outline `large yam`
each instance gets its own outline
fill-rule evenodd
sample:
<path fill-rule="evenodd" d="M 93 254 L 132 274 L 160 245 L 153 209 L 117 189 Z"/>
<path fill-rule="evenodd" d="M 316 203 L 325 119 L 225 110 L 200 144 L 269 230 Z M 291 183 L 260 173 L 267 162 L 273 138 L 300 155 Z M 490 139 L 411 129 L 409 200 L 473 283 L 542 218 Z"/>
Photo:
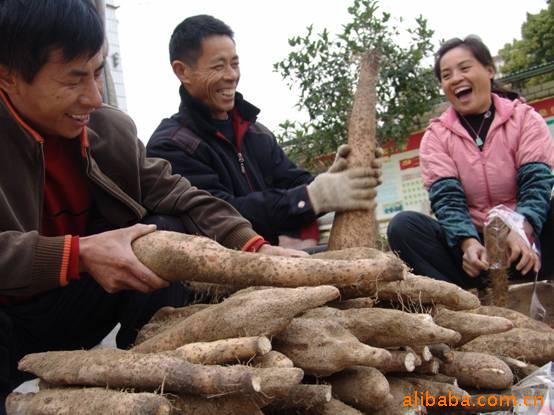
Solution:
<path fill-rule="evenodd" d="M 455 344 L 459 341 L 461 336 L 456 332 L 439 326 L 434 323 L 431 316 L 426 314 L 413 314 L 396 310 L 375 308 L 340 310 L 328 307 L 320 307 L 306 312 L 301 318 L 331 319 L 337 322 L 362 342 L 375 347 L 397 347 L 407 345 L 423 345 L 437 343 Z"/>
<path fill-rule="evenodd" d="M 165 352 L 169 355 L 178 357 L 191 363 L 195 363 L 207 365 L 215 365 L 244 360 L 248 360 L 257 355 L 263 355 L 271 351 L 271 343 L 268 338 L 263 337 L 245 337 L 221 340 L 210 342 L 193 343 L 182 346 L 173 351 Z"/>
<path fill-rule="evenodd" d="M 441 326 L 459 332 L 462 337 L 459 344 L 463 344 L 483 334 L 491 334 L 504 332 L 513 328 L 513 324 L 510 320 L 500 317 L 492 316 L 488 316 L 464 312 L 456 312 L 441 308 L 433 318 L 435 323 Z"/>
<path fill-rule="evenodd" d="M 386 300 L 400 302 L 404 304 L 412 304 L 418 306 L 425 304 L 443 305 L 452 310 L 464 310 L 473 309 L 480 306 L 479 298 L 454 284 L 422 276 L 415 275 L 408 273 L 405 279 L 401 281 L 383 282 L 377 284 L 376 297 L 380 300 Z"/>
<path fill-rule="evenodd" d="M 165 331 L 134 347 L 133 350 L 142 353 L 148 353 L 167 350 L 173 350 L 187 343 L 212 341 L 222 339 L 244 336 L 265 336 L 270 337 L 284 330 L 295 316 L 309 309 L 319 306 L 335 299 L 339 296 L 339 292 L 335 287 L 327 286 L 319 287 L 281 288 L 254 291 L 230 297 L 223 302 L 196 313 Z"/>
<path fill-rule="evenodd" d="M 135 340 L 135 344 L 141 343 L 167 329 L 182 320 L 197 312 L 210 306 L 209 304 L 195 304 L 189 306 L 177 308 L 169 306 L 163 307 L 156 312 L 147 324 L 144 325 L 139 331 Z"/>
<path fill-rule="evenodd" d="M 515 328 L 506 332 L 492 335 L 483 335 L 467 343 L 461 347 L 461 351 L 472 352 L 478 352 L 510 357 L 532 363 L 538 365 L 542 365 L 550 361 L 554 360 L 554 331 L 539 331 L 523 328 Z"/>
<path fill-rule="evenodd" d="M 444 363 L 441 366 L 441 372 L 449 376 L 455 377 L 461 386 L 498 390 L 509 388 L 513 382 L 513 375 L 508 365 L 501 360 L 489 354 L 468 352 L 454 352 L 454 358 L 452 362 Z"/>
<path fill-rule="evenodd" d="M 328 285 L 343 286 L 360 286 L 373 285 L 376 280 L 396 280 L 404 278 L 404 266 L 400 260 L 392 257 L 351 261 L 329 260 L 321 260 L 299 257 L 270 256 L 227 249 L 209 238 L 164 231 L 155 231 L 133 241 L 133 250 L 138 259 L 162 278 L 168 281 L 197 281 L 246 287 L 253 286 L 265 286 L 288 287 Z"/>
<path fill-rule="evenodd" d="M 491 288 L 493 304 L 499 306 L 506 306 L 507 302 L 509 285 L 508 280 L 508 252 L 509 252 L 507 239 L 511 229 L 499 216 L 493 216 L 491 220 L 486 223 L 483 231 L 487 257 L 490 267 L 488 274 L 489 276 L 489 284 Z"/>
<path fill-rule="evenodd" d="M 327 379 L 332 386 L 332 393 L 335 398 L 364 412 L 370 412 L 383 406 L 390 392 L 389 384 L 386 378 L 379 370 L 369 367 L 355 366 L 335 374 Z"/>
<path fill-rule="evenodd" d="M 296 318 L 290 324 L 285 331 L 278 335 L 273 342 L 274 348 L 289 357 L 297 367 L 304 369 L 306 373 L 321 376 L 327 376 L 354 365 L 372 366 L 383 360 L 390 359 L 390 353 L 385 350 L 372 347 L 359 342 L 355 337 L 337 323 L 327 319 L 312 319 Z"/>
<path fill-rule="evenodd" d="M 149 393 L 131 393 L 115 391 L 102 388 L 71 389 L 67 388 L 64 389 L 52 389 L 42 390 L 36 393 L 11 393 L 6 400 L 6 410 L 8 415 L 83 415 L 106 414 L 129 415 L 170 415 L 172 406 L 168 400 L 160 395 Z"/>
<path fill-rule="evenodd" d="M 201 395 L 213 395 L 227 393 L 252 393 L 260 391 L 260 379 L 249 372 L 238 368 L 218 366 L 207 366 L 192 364 L 178 358 L 157 354 L 139 354 L 117 349 L 95 349 L 88 350 L 36 353 L 27 355 L 21 359 L 18 366 L 19 370 L 32 373 L 50 384 L 64 386 L 68 385 L 99 386 L 118 388 L 134 388 L 153 391 L 162 388 L 166 391 L 177 393 L 187 393 Z"/>
<path fill-rule="evenodd" d="M 547 324 L 533 319 L 519 312 L 507 308 L 495 306 L 481 306 L 473 310 L 469 310 L 468 312 L 474 313 L 482 315 L 503 317 L 513 322 L 514 328 L 525 328 L 538 331 L 543 331 L 552 332 L 552 328 Z"/>
<path fill-rule="evenodd" d="M 352 153 L 349 158 L 349 167 L 369 167 L 374 157 L 376 142 L 375 137 L 376 127 L 375 116 L 377 99 L 376 88 L 378 77 L 380 53 L 374 49 L 365 53 L 361 57 L 360 68 L 357 87 L 353 101 L 353 106 L 348 125 L 348 142 L 352 149 Z M 329 240 L 329 249 L 334 250 L 352 247 L 375 247 L 376 240 L 377 226 L 374 209 L 364 210 L 337 212 L 334 218 Z"/>

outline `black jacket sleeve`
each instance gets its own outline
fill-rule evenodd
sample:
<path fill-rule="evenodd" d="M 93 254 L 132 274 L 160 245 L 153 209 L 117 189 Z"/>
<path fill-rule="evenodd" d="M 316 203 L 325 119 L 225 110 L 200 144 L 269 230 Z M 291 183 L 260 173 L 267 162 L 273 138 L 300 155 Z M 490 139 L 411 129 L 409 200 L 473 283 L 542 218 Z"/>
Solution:
<path fill-rule="evenodd" d="M 308 172 L 299 168 L 289 160 L 272 136 L 265 135 L 249 138 L 243 150 L 244 164 L 246 175 L 241 172 L 237 152 L 232 145 L 222 146 L 211 146 L 187 132 L 182 131 L 170 135 L 166 134 L 159 128 L 148 143 L 148 156 L 163 158 L 171 162 L 173 173 L 184 176 L 196 187 L 207 190 L 213 195 L 226 201 L 232 205 L 247 219 L 252 223 L 254 230 L 274 244 L 277 240 L 278 235 L 296 230 L 314 221 L 316 216 L 310 203 L 306 188 L 313 178 Z"/>

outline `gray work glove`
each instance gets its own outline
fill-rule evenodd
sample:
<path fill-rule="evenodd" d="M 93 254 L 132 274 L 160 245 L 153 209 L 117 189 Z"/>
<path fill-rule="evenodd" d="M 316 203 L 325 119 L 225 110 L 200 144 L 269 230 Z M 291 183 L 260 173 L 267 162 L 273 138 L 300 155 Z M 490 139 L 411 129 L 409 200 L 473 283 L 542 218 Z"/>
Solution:
<path fill-rule="evenodd" d="M 307 187 L 308 194 L 313 208 L 316 214 L 333 211 L 340 211 L 370 209 L 375 207 L 376 186 L 380 184 L 382 149 L 376 149 L 376 158 L 370 168 L 359 167 L 355 168 L 348 168 L 347 157 L 351 150 L 347 144 L 339 147 L 335 160 L 327 172 L 319 175 Z"/>
<path fill-rule="evenodd" d="M 348 163 L 347 158 L 351 151 L 351 147 L 347 144 L 344 144 L 338 147 L 333 164 L 330 167 L 327 172 L 339 172 L 344 170 L 348 167 Z M 380 147 L 376 147 L 371 165 L 375 172 L 375 176 L 379 179 L 377 184 L 382 184 L 380 179 L 382 172 L 382 159 L 384 154 L 384 150 Z"/>

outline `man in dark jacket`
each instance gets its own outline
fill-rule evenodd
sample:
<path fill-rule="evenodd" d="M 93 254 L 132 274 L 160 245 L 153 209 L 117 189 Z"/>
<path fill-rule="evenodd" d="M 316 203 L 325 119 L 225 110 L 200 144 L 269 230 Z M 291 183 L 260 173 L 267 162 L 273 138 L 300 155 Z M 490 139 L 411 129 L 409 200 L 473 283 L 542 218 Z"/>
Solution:
<path fill-rule="evenodd" d="M 338 152 L 336 161 L 331 170 L 314 178 L 310 173 L 298 167 L 287 158 L 270 131 L 256 120 L 259 110 L 245 100 L 236 90 L 240 75 L 239 64 L 232 31 L 226 24 L 211 16 L 201 15 L 185 19 L 174 30 L 170 43 L 170 59 L 174 72 L 181 82 L 180 92 L 181 100 L 179 112 L 169 119 L 164 119 L 152 136 L 147 146 L 147 155 L 168 159 L 174 172 L 185 177 L 193 184 L 230 203 L 253 224 L 254 229 L 272 243 L 276 243 L 281 235 L 292 235 L 304 238 L 310 237 L 317 241 L 318 235 L 316 220 L 318 215 L 328 212 L 371 208 L 374 204 L 375 192 L 374 187 L 378 184 L 379 162 L 372 168 L 347 169 L 346 157 L 349 149 L 345 146 Z"/>
<path fill-rule="evenodd" d="M 119 347 L 127 347 L 134 341 L 137 331 L 157 309 L 165 305 L 184 305 L 188 295 L 181 284 L 170 285 L 147 268 L 134 256 L 131 246 L 133 240 L 154 230 L 156 226 L 141 224 L 149 214 L 169 223 L 169 229 L 188 230 L 212 237 L 226 247 L 274 254 L 301 255 L 305 253 L 270 246 L 232 206 L 191 185 L 185 178 L 171 174 L 169 163 L 163 160 L 145 158 L 145 148 L 137 138 L 134 123 L 121 111 L 101 105 L 104 30 L 95 9 L 88 0 L 1 0 L 0 5 L 0 151 L 0 358 L 0 414 L 4 412 L 4 400 L 7 394 L 26 377 L 17 370 L 17 362 L 25 354 L 44 351 L 89 348 L 100 342 L 118 322 L 122 325 L 116 340 Z"/>

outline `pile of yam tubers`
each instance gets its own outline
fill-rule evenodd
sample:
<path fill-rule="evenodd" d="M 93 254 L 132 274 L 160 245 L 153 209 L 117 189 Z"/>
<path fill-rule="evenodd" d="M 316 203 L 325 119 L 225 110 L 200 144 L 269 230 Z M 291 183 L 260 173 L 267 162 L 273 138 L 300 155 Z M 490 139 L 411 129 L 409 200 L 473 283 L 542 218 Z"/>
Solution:
<path fill-rule="evenodd" d="M 324 415 L 445 413 L 445 407 L 425 407 L 414 398 L 427 392 L 438 400 L 449 395 L 473 401 L 476 394 L 505 393 L 517 379 L 524 377 L 538 366 L 554 359 L 554 333 L 549 326 L 502 307 L 481 306 L 476 296 L 454 285 L 411 274 L 397 257 L 369 248 L 354 248 L 317 254 L 308 258 L 273 257 L 227 250 L 208 238 L 158 231 L 137 239 L 132 247 L 140 260 L 168 281 L 192 281 L 233 285 L 235 292 L 217 304 L 196 304 L 181 308 L 166 307 L 158 311 L 138 335 L 136 344 L 131 350 L 103 349 L 38 353 L 25 356 L 19 363 L 19 369 L 40 377 L 40 392 L 27 394 L 13 393 L 7 399 L 7 414 L 145 414 L 222 415 L 293 414 Z M 487 408 L 474 406 L 474 411 L 466 407 L 464 413 L 486 412 Z M 413 405 L 405 404 L 409 396 Z"/>

